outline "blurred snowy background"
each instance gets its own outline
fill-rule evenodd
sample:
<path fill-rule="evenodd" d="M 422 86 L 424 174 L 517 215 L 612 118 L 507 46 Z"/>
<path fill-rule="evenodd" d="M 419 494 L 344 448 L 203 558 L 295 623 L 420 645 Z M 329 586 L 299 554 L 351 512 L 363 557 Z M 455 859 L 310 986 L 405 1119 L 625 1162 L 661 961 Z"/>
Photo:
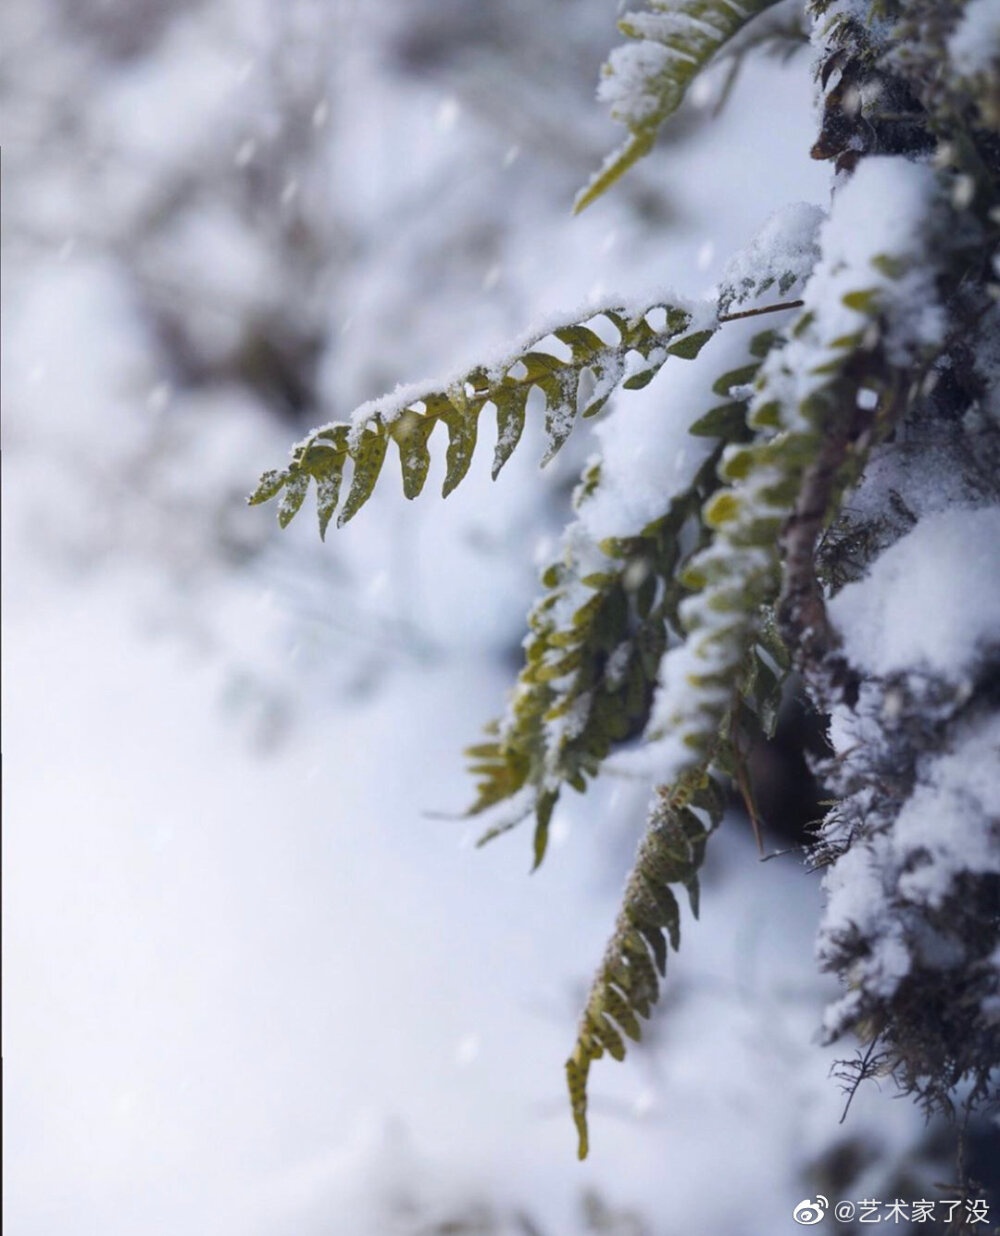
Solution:
<path fill-rule="evenodd" d="M 484 459 L 456 495 L 408 504 L 388 482 L 357 520 L 322 546 L 309 519 L 280 535 L 271 509 L 247 509 L 243 497 L 304 431 L 401 382 L 448 371 L 551 311 L 653 286 L 701 295 L 777 206 L 828 200 L 827 167 L 810 162 L 812 79 L 794 2 L 774 12 L 784 36 L 711 71 L 656 154 L 580 218 L 569 219 L 571 199 L 619 136 L 592 96 L 600 63 L 616 39 L 611 0 L 380 0 L 7 0 L 2 12 L 5 472 L 5 1216 L 14 1235 L 409 1236 L 437 1233 L 735 1236 L 796 1230 L 790 1212 L 805 1195 L 914 1197 L 949 1169 L 936 1131 L 870 1085 L 838 1127 L 844 1100 L 814 1039 L 828 985 L 813 972 L 818 885 L 796 852 L 759 864 L 746 819 L 734 813 L 711 848 L 701 922 L 687 933 L 645 1048 L 593 1074 L 592 1159 L 578 1165 L 561 1067 L 643 820 L 648 786 L 615 776 L 559 808 L 550 858 L 529 880 L 529 834 L 516 833 L 478 852 L 465 822 L 441 818 L 469 801 L 460 750 L 503 705 L 541 563 L 566 518 L 569 490 L 594 441 L 582 431 L 544 474 L 539 443 L 525 443 L 495 486 Z"/>

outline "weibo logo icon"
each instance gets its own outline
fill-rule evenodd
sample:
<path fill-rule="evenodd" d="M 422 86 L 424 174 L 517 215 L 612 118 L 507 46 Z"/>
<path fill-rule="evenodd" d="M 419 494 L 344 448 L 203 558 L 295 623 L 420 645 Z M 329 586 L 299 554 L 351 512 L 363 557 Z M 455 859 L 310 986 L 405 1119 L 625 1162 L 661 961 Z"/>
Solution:
<path fill-rule="evenodd" d="M 793 1212 L 793 1220 L 802 1225 L 813 1225 L 822 1221 L 829 1206 L 829 1201 L 824 1195 L 817 1195 L 816 1200 L 805 1199 L 796 1206 Z"/>

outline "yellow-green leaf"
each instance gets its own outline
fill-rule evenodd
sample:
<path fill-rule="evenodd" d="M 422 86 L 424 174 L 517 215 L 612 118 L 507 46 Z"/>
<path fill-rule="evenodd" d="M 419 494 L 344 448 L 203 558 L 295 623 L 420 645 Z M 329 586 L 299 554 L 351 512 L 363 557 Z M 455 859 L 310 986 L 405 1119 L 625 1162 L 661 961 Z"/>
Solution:
<path fill-rule="evenodd" d="M 354 462 L 354 470 L 350 489 L 343 508 L 338 518 L 338 526 L 343 526 L 352 518 L 370 497 L 384 461 L 387 447 L 387 437 L 384 432 L 370 430 L 365 432 L 359 444 L 352 454 Z"/>

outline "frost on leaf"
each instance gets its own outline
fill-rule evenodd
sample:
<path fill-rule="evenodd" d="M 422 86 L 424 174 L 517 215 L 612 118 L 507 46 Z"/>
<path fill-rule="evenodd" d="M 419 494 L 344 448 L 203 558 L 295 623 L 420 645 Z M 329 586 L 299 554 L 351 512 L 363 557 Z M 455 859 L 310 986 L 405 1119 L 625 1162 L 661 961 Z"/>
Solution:
<path fill-rule="evenodd" d="M 294 448 L 287 468 L 266 472 L 249 500 L 254 505 L 281 495 L 278 520 L 284 528 L 300 509 L 312 480 L 316 483 L 318 519 L 322 536 L 337 508 L 346 469 L 351 477 L 337 521 L 339 527 L 349 521 L 370 498 L 392 442 L 399 456 L 404 494 L 412 499 L 421 492 L 431 463 L 429 440 L 440 423 L 448 438 L 443 496 L 447 496 L 467 475 L 477 446 L 480 416 L 489 409 L 496 417 L 497 433 L 493 470 L 494 479 L 520 442 L 529 394 L 537 389 L 543 398 L 548 446 L 542 463 L 548 462 L 566 441 L 578 418 L 595 416 L 619 386 L 632 390 L 647 384 L 669 357 L 694 358 L 717 327 L 712 309 L 674 298 L 636 306 L 617 305 L 581 315 L 583 320 L 548 324 L 517 348 L 443 382 L 407 386 L 358 408 L 350 423 L 334 423 L 316 429 Z"/>
<path fill-rule="evenodd" d="M 618 27 L 632 41 L 614 50 L 603 68 L 597 95 L 611 106 L 611 116 L 629 130 L 625 143 L 611 155 L 576 200 L 575 209 L 580 211 L 597 198 L 652 148 L 660 127 L 679 107 L 691 82 L 722 46 L 756 15 L 775 4 L 777 0 L 668 0 L 648 0 L 644 10 L 625 13 Z"/>

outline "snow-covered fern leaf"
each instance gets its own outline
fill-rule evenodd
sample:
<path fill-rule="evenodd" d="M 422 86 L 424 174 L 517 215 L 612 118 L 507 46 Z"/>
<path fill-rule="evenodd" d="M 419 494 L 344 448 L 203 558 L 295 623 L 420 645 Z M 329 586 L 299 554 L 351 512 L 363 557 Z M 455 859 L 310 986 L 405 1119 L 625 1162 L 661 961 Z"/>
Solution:
<path fill-rule="evenodd" d="M 647 384 L 669 356 L 694 357 L 716 328 L 715 316 L 700 308 L 662 301 L 634 310 L 618 306 L 596 310 L 584 319 L 550 327 L 492 363 L 477 367 L 447 382 L 409 386 L 359 408 L 350 423 L 333 423 L 313 431 L 293 449 L 291 461 L 284 469 L 266 472 L 249 501 L 256 505 L 281 495 L 277 518 L 284 528 L 300 509 L 312 480 L 316 486 L 319 527 L 322 536 L 338 506 L 346 464 L 353 465 L 350 484 L 338 517 L 338 527 L 349 521 L 371 496 L 392 440 L 399 452 L 404 494 L 410 499 L 421 493 L 430 465 L 429 439 L 439 422 L 445 426 L 449 440 L 443 493 L 446 497 L 466 476 L 476 447 L 480 415 L 489 407 L 495 412 L 498 432 L 492 472 L 495 478 L 521 439 L 530 394 L 537 389 L 544 401 L 548 447 L 543 463 L 552 457 L 568 437 L 577 418 L 596 415 L 618 385 L 635 390 Z"/>
<path fill-rule="evenodd" d="M 718 377 L 713 388 L 720 401 L 692 423 L 690 433 L 717 441 L 687 486 L 670 499 L 665 512 L 634 536 L 593 543 L 582 521 L 572 524 L 565 535 L 563 557 L 543 573 L 545 592 L 530 613 L 525 661 L 505 720 L 492 726 L 493 738 L 468 750 L 479 791 L 469 814 L 477 814 L 513 798 L 513 809 L 482 836 L 486 842 L 535 813 L 535 866 L 544 857 L 551 815 L 564 784 L 582 792 L 616 744 L 638 735 L 646 723 L 661 660 L 669 644 L 684 635 L 678 609 L 685 592 L 682 569 L 710 536 L 699 516 L 709 496 L 719 487 L 718 465 L 724 446 L 745 437 L 746 394 L 774 337 L 764 331 L 748 341 L 745 364 Z M 576 498 L 579 510 L 600 486 L 600 462 L 594 462 L 585 474 Z M 754 701 L 765 691 L 767 668 L 762 666 L 747 694 Z"/>
<path fill-rule="evenodd" d="M 691 82 L 726 42 L 759 13 L 775 4 L 778 0 L 648 0 L 642 10 L 626 13 L 617 24 L 631 41 L 613 50 L 603 69 L 597 95 L 611 105 L 611 117 L 625 125 L 630 133 L 624 144 L 612 154 L 576 200 L 575 210 L 582 210 L 651 150 L 661 125 L 678 109 Z"/>
<path fill-rule="evenodd" d="M 567 1082 L 578 1136 L 578 1156 L 585 1159 L 589 1146 L 587 1119 L 587 1080 L 591 1063 L 607 1051 L 615 1060 L 625 1059 L 625 1036 L 637 1042 L 640 1038 L 640 1017 L 648 1019 L 659 994 L 659 977 L 666 976 L 668 945 L 677 951 L 680 941 L 680 912 L 674 889 L 679 886 L 686 890 L 693 914 L 698 912 L 698 876 L 708 836 L 722 818 L 723 799 L 705 764 L 691 771 L 669 791 L 662 792 L 653 803 L 648 826 L 629 877 L 615 927 L 586 1002 L 573 1052 L 566 1063 Z"/>
<path fill-rule="evenodd" d="M 519 814 L 484 833 L 484 842 L 533 811 L 536 819 L 534 849 L 536 867 L 544 857 L 551 814 L 564 783 L 581 792 L 616 744 L 640 733 L 646 720 L 658 668 L 676 619 L 682 589 L 677 581 L 681 529 L 715 484 L 715 455 L 702 467 L 691 489 L 673 501 L 668 513 L 634 537 L 597 546 L 583 542 L 577 525 L 568 539 L 565 561 L 550 566 L 542 577 L 547 590 L 530 613 L 525 666 L 519 675 L 508 714 L 493 741 L 470 748 L 474 773 L 481 777 L 472 815 L 527 789 Z"/>

